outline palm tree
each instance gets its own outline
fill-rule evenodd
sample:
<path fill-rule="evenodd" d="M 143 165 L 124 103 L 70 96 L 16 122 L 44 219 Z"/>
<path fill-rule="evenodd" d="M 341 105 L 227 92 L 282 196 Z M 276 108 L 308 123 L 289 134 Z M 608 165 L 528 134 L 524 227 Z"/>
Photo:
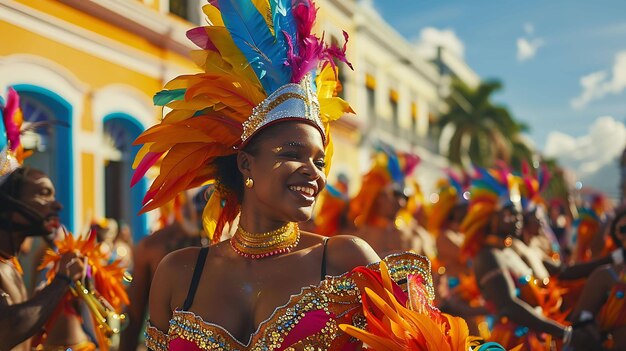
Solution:
<path fill-rule="evenodd" d="M 447 100 L 449 111 L 440 117 L 437 123 L 442 138 L 446 134 L 444 130 L 448 129 L 449 140 L 440 139 L 440 144 L 447 144 L 447 156 L 452 163 L 466 168 L 473 164 L 478 166 L 487 167 L 493 166 L 496 160 L 501 160 L 509 163 L 513 157 L 517 160 L 532 158 L 532 152 L 526 143 L 519 137 L 521 133 L 527 130 L 527 126 L 514 120 L 506 107 L 494 104 L 490 101 L 493 93 L 501 89 L 503 85 L 497 81 L 490 81 L 484 82 L 474 89 L 470 88 L 459 80 L 453 82 L 452 92 Z"/>

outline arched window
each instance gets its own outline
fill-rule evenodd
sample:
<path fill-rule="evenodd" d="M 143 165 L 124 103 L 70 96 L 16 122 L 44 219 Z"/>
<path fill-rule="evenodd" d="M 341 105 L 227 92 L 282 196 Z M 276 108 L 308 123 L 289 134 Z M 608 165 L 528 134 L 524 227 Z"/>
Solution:
<path fill-rule="evenodd" d="M 130 188 L 130 181 L 132 177 L 132 163 L 141 146 L 132 146 L 133 141 L 142 133 L 143 127 L 135 118 L 123 113 L 114 113 L 104 117 L 103 136 L 104 145 L 103 154 L 105 173 L 104 171 L 105 197 L 105 217 L 115 219 L 119 222 L 127 224 L 131 227 L 134 240 L 138 240 L 147 234 L 147 219 L 145 214 L 140 216 L 137 215 L 141 207 L 141 202 L 146 190 L 146 181 L 142 180 L 132 188 Z"/>

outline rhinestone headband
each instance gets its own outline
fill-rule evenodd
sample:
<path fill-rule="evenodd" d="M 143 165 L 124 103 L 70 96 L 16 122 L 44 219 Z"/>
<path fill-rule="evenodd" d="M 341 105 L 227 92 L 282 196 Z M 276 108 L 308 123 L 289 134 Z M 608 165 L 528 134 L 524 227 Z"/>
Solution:
<path fill-rule="evenodd" d="M 291 83 L 282 86 L 270 95 L 254 108 L 252 114 L 243 124 L 243 132 L 241 136 L 242 143 L 245 144 L 249 138 L 266 126 L 282 119 L 300 119 L 309 122 L 319 129 L 325 142 L 325 134 L 323 125 L 320 116 L 320 104 L 314 91 L 312 77 L 308 73 L 299 84 Z"/>
<path fill-rule="evenodd" d="M 18 161 L 6 147 L 5 149 L 0 151 L 0 184 L 4 183 L 4 182 L 13 171 L 20 167 Z"/>

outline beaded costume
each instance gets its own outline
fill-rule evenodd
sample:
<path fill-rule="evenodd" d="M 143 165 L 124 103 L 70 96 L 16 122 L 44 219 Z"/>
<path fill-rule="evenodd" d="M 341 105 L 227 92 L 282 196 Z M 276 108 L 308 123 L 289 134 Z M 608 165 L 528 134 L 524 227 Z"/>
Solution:
<path fill-rule="evenodd" d="M 153 327 L 148 327 L 146 345 L 154 351 L 178 351 L 217 350 L 222 351 L 241 350 L 359 350 L 361 343 L 338 330 L 341 323 L 363 328 L 366 324 L 361 303 L 361 295 L 369 284 L 368 274 L 379 275 L 377 264 L 372 264 L 365 270 L 361 269 L 336 277 L 327 277 L 317 286 L 306 287 L 298 294 L 291 297 L 288 303 L 275 309 L 270 318 L 260 324 L 256 333 L 245 343 L 236 339 L 221 327 L 204 320 L 192 312 L 179 310 L 174 311 L 167 335 Z M 416 275 L 424 278 L 429 295 L 434 296 L 430 271 L 430 264 L 426 258 L 410 253 L 388 256 L 384 260 L 388 266 L 393 280 L 405 287 L 407 275 Z"/>

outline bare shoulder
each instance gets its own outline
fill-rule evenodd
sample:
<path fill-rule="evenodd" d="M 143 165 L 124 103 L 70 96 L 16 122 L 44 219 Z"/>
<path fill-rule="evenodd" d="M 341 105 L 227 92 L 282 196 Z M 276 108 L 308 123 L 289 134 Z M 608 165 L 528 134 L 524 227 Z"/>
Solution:
<path fill-rule="evenodd" d="M 368 243 L 359 237 L 348 235 L 340 235 L 329 238 L 326 249 L 327 255 L 327 259 L 328 273 L 332 275 L 339 275 L 349 271 L 358 266 L 362 266 L 380 261 L 380 258 Z"/>

